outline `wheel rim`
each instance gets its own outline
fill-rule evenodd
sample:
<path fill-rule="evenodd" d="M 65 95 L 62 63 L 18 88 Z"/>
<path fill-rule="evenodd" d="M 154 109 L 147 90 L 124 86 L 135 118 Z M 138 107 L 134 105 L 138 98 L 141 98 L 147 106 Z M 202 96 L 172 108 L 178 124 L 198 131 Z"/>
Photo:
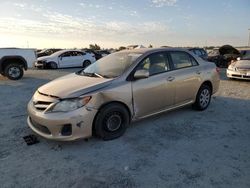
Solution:
<path fill-rule="evenodd" d="M 201 92 L 200 97 L 200 106 L 203 108 L 207 107 L 208 103 L 209 105 L 210 95 L 210 91 L 207 89 L 205 89 Z"/>
<path fill-rule="evenodd" d="M 19 68 L 15 67 L 10 67 L 12 68 L 9 68 L 8 72 L 9 76 L 14 77 L 12 78 L 16 78 L 20 76 L 20 72 Z"/>
<path fill-rule="evenodd" d="M 56 64 L 55 63 L 51 63 L 51 68 L 54 69 L 56 68 Z"/>
<path fill-rule="evenodd" d="M 113 114 L 107 117 L 106 120 L 106 126 L 108 131 L 113 132 L 117 130 L 121 127 L 122 122 L 122 118 L 120 114 L 118 113 L 113 113 Z"/>
<path fill-rule="evenodd" d="M 86 60 L 83 64 L 84 69 L 85 68 L 91 64 L 91 62 L 87 61 Z"/>

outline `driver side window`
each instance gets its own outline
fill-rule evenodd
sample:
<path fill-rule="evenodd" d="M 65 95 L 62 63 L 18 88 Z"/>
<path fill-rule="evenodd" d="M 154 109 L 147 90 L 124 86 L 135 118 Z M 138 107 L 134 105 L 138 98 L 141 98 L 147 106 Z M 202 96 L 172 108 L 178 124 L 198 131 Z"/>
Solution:
<path fill-rule="evenodd" d="M 149 76 L 150 76 L 164 72 L 170 70 L 170 66 L 167 58 L 164 53 L 155 53 L 157 54 L 152 54 L 147 57 L 147 58 L 142 61 L 137 69 L 138 70 L 147 70 L 149 72 Z"/>
<path fill-rule="evenodd" d="M 65 52 L 65 53 L 60 56 L 62 57 L 67 57 L 71 56 L 70 52 Z"/>

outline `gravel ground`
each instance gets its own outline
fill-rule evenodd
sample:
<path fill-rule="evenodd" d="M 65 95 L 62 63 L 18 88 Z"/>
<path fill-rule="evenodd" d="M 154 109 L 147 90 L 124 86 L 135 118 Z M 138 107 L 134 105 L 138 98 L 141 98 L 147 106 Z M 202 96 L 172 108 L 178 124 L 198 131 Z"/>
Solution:
<path fill-rule="evenodd" d="M 40 143 L 28 147 L 22 137 L 33 133 L 26 125 L 26 105 L 37 88 L 50 80 L 78 69 L 54 70 L 30 70 L 25 73 L 25 77 L 18 81 L 10 81 L 0 76 L 0 187 L 105 187 L 184 187 L 226 187 L 250 187 L 250 82 L 245 81 L 227 80 L 225 76 L 225 70 L 221 70 L 221 83 L 219 91 L 212 99 L 211 104 L 207 110 L 202 112 L 194 111 L 189 107 L 166 113 L 133 123 L 127 130 L 124 136 L 115 140 L 105 142 L 96 138 L 92 138 L 87 141 L 81 140 L 73 142 L 61 142 L 49 141 L 39 137 Z"/>

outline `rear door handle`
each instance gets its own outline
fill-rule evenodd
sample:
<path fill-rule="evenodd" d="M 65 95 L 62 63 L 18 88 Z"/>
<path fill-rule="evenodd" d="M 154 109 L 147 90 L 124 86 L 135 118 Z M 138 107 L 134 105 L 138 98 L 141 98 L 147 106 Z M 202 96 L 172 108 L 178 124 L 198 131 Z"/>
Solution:
<path fill-rule="evenodd" d="M 167 81 L 171 81 L 170 82 L 174 80 L 176 78 L 171 76 L 167 78 Z"/>
<path fill-rule="evenodd" d="M 196 74 L 201 74 L 201 71 L 196 71 Z"/>

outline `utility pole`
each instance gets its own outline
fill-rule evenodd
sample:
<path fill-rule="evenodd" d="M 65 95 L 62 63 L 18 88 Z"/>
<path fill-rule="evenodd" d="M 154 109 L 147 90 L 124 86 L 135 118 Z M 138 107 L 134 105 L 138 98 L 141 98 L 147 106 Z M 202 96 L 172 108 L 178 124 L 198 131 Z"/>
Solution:
<path fill-rule="evenodd" d="M 250 29 L 248 29 L 249 33 L 248 45 L 250 48 Z"/>

